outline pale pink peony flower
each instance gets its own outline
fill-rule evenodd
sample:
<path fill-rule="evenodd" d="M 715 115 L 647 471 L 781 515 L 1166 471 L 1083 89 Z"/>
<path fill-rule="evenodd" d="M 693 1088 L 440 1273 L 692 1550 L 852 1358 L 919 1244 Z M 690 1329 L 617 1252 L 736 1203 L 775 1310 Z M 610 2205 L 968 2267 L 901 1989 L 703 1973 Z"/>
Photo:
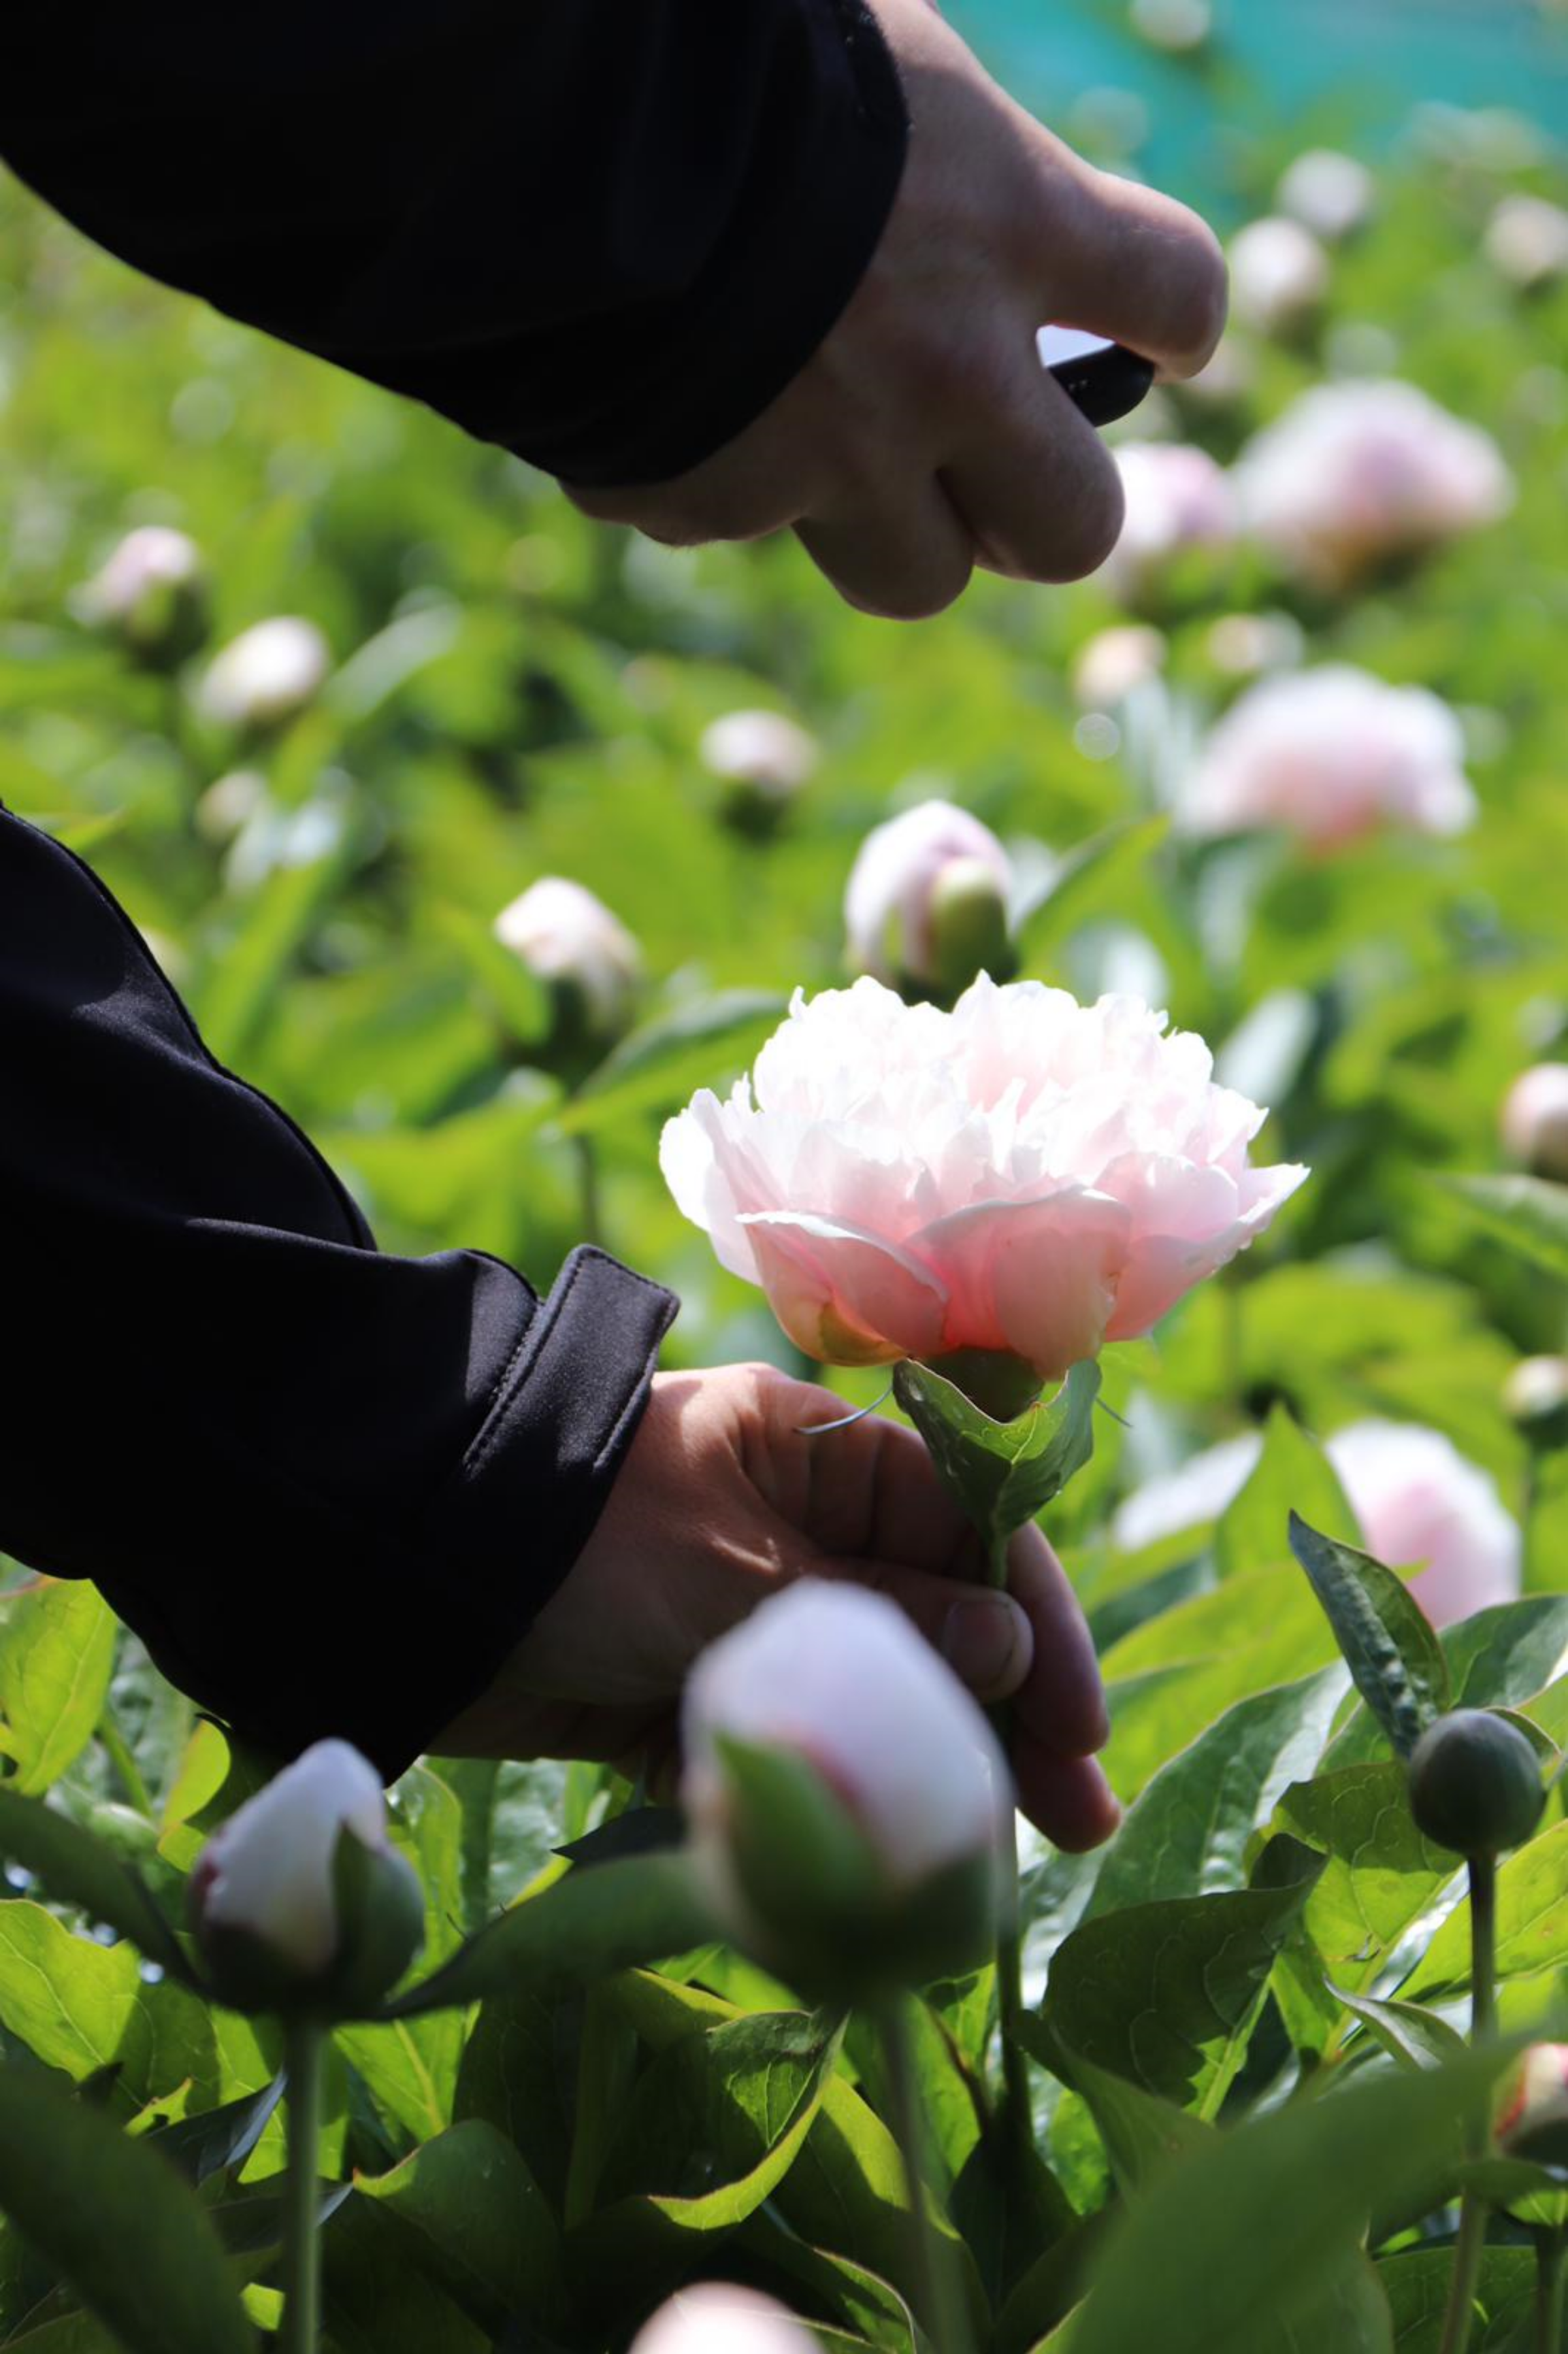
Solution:
<path fill-rule="evenodd" d="M 1072 677 L 1073 692 L 1079 704 L 1088 709 L 1108 710 L 1162 671 L 1170 649 L 1164 632 L 1148 624 L 1125 624 L 1109 627 L 1097 633 L 1080 651 L 1075 662 Z"/>
<path fill-rule="evenodd" d="M 1509 1156 L 1536 1174 L 1561 1182 L 1568 1181 L 1568 1063 L 1550 1062 L 1532 1066 L 1513 1081 L 1503 1102 L 1500 1119 L 1502 1140 Z"/>
<path fill-rule="evenodd" d="M 816 2354 L 817 2341 L 812 2333 L 775 2300 L 743 2287 L 716 2283 L 697 2285 L 680 2291 L 654 2314 L 632 2343 L 629 2354 Z"/>
<path fill-rule="evenodd" d="M 815 738 L 788 716 L 767 709 L 738 709 L 715 719 L 704 730 L 698 749 L 704 764 L 715 777 L 748 787 L 768 800 L 788 801 L 808 781 L 818 765 L 819 750 Z"/>
<path fill-rule="evenodd" d="M 1504 198 L 1498 206 L 1486 230 L 1485 249 L 1495 268 L 1516 284 L 1528 291 L 1568 275 L 1568 210 L 1546 199 L 1528 194 L 1516 194 Z"/>
<path fill-rule="evenodd" d="M 1279 209 L 1327 242 L 1337 243 L 1365 224 L 1375 205 L 1376 186 L 1372 174 L 1361 162 L 1340 151 L 1313 148 L 1295 159 L 1283 175 L 1276 196 Z"/>
<path fill-rule="evenodd" d="M 1239 461 L 1234 476 L 1246 525 L 1279 558 L 1326 588 L 1344 588 L 1382 560 L 1424 551 L 1499 518 L 1512 502 L 1512 478 L 1489 434 L 1455 418 L 1410 384 L 1383 379 L 1325 385 L 1308 390 L 1277 421 L 1254 439 Z"/>
<path fill-rule="evenodd" d="M 1269 334 L 1287 334 L 1311 317 L 1320 307 L 1328 292 L 1330 273 L 1327 255 L 1318 239 L 1298 220 L 1270 215 L 1252 222 L 1236 234 L 1229 249 L 1232 308 L 1236 318 Z"/>
<path fill-rule="evenodd" d="M 208 668 L 199 688 L 199 703 L 208 717 L 226 726 L 260 728 L 272 726 L 292 717 L 311 701 L 325 681 L 331 666 L 330 652 L 322 631 L 312 621 L 296 616 L 277 616 L 251 626 L 218 652 Z"/>
<path fill-rule="evenodd" d="M 1334 1433 L 1324 1447 L 1373 1556 L 1397 1569 L 1419 1568 L 1409 1589 L 1433 1624 L 1441 1628 L 1482 1608 L 1516 1598 L 1521 1587 L 1520 1533 L 1489 1476 L 1464 1458 L 1444 1435 L 1427 1426 L 1367 1419 Z M 1111 1524 L 1113 1540 L 1120 1549 L 1133 1552 L 1217 1520 L 1239 1494 L 1255 1466 L 1263 1445 L 1259 1434 L 1247 1433 L 1193 1456 L 1175 1472 L 1148 1481 L 1120 1504 Z"/>
<path fill-rule="evenodd" d="M 1237 613 L 1221 617 L 1211 625 L 1206 641 L 1209 658 L 1219 671 L 1233 678 L 1245 678 L 1293 667 L 1301 661 L 1306 641 L 1300 624 L 1286 612 L 1271 611 Z"/>
<path fill-rule="evenodd" d="M 1248 689 L 1213 730 L 1180 794 L 1177 821 L 1187 832 L 1218 834 L 1269 826 L 1283 827 L 1319 851 L 1332 851 L 1389 825 L 1446 837 L 1465 829 L 1475 816 L 1476 802 L 1463 769 L 1464 747 L 1460 723 L 1445 704 L 1423 688 L 1395 687 L 1344 664 L 1271 677 Z"/>
<path fill-rule="evenodd" d="M 191 1881 L 200 1928 L 248 1932 L 306 1973 L 323 1971 L 337 1950 L 340 1934 L 331 1866 L 339 1834 L 346 1827 L 367 1849 L 387 1850 L 385 1801 L 379 1777 L 362 1755 L 340 1739 L 317 1743 L 244 1805 L 207 1840 Z"/>
<path fill-rule="evenodd" d="M 992 831 L 969 812 L 940 799 L 922 803 L 874 828 L 865 837 L 850 873 L 843 908 L 850 966 L 892 984 L 904 980 L 932 985 L 940 978 L 940 943 L 937 936 L 940 897 L 945 887 L 991 889 L 1003 916 L 1013 887 L 1013 871 L 1007 853 Z"/>
<path fill-rule="evenodd" d="M 788 1586 L 702 1654 L 688 1681 L 683 1707 L 683 1800 L 699 1848 L 722 1861 L 733 1808 L 728 1775 L 719 1744 L 724 1738 L 788 1753 L 816 1769 L 871 1848 L 890 1892 L 909 1893 L 950 1865 L 997 1850 L 1012 1802 L 1009 1771 L 983 1712 L 898 1606 L 861 1585 L 804 1579 Z"/>
<path fill-rule="evenodd" d="M 1114 451 L 1125 492 L 1126 512 L 1121 535 L 1099 576 L 1117 595 L 1135 597 L 1146 591 L 1172 560 L 1193 547 L 1225 547 L 1234 537 L 1236 519 L 1232 486 L 1224 470 L 1204 451 L 1188 444 L 1128 441 Z"/>
<path fill-rule="evenodd" d="M 630 1018 L 641 975 L 641 955 L 631 935 L 595 894 L 569 878 L 547 876 L 536 882 L 497 914 L 493 928 L 496 938 L 544 981 L 567 984 L 581 994 L 591 1025 L 604 1036 L 617 1034 Z"/>
<path fill-rule="evenodd" d="M 661 1163 L 680 1209 L 710 1235 L 722 1263 L 765 1289 L 784 1330 L 809 1356 L 845 1364 L 937 1359 L 961 1349 L 1009 1352 L 1052 1378 L 1110 1341 L 1141 1335 L 1193 1285 L 1254 1240 L 1308 1172 L 1291 1165 L 1253 1170 L 1247 1150 L 1266 1115 L 1247 1099 L 1213 1083 L 1210 1050 L 1192 1034 L 1164 1034 L 1166 1018 L 1132 997 L 1107 997 L 1091 1007 L 1035 981 L 999 987 L 982 975 L 950 1011 L 908 1006 L 873 981 L 793 1003 L 790 1015 L 724 1103 L 705 1089 L 663 1131 Z"/>
<path fill-rule="evenodd" d="M 200 550 L 187 534 L 166 526 L 146 525 L 133 529 L 122 539 L 81 593 L 83 607 L 94 619 L 132 626 L 151 594 L 196 587 L 203 576 Z"/>

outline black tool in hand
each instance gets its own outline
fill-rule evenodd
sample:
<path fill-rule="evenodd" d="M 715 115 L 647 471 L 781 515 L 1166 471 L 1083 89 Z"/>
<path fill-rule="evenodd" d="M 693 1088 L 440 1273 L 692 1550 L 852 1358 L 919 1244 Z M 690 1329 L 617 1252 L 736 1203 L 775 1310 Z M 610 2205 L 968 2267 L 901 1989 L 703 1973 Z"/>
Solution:
<path fill-rule="evenodd" d="M 1136 409 L 1153 384 L 1154 365 L 1121 345 L 1076 328 L 1054 325 L 1040 329 L 1036 342 L 1043 366 L 1056 378 L 1091 424 L 1100 428 Z"/>

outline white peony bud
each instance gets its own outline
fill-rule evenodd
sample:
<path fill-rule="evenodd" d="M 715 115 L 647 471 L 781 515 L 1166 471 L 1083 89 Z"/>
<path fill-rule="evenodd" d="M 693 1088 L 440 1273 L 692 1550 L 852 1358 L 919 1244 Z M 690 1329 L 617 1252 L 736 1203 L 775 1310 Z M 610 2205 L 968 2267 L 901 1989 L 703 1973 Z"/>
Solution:
<path fill-rule="evenodd" d="M 1425 689 L 1395 687 L 1347 665 L 1327 665 L 1319 669 L 1269 677 L 1247 690 L 1215 726 L 1180 790 L 1176 817 L 1185 832 L 1213 835 L 1266 827 L 1282 827 L 1320 852 L 1334 851 L 1389 825 L 1440 836 L 1457 833 L 1472 822 L 1477 805 L 1465 774 L 1463 732 L 1454 712 Z"/>
<path fill-rule="evenodd" d="M 1238 319 L 1269 334 L 1286 334 L 1300 326 L 1319 312 L 1329 291 L 1330 270 L 1327 253 L 1313 234 L 1295 219 L 1276 216 L 1257 219 L 1243 228 L 1232 241 L 1229 255 L 1233 311 Z"/>
<path fill-rule="evenodd" d="M 324 635 L 313 621 L 295 616 L 279 616 L 259 622 L 238 636 L 215 657 L 201 684 L 198 701 L 206 716 L 219 725 L 234 728 L 266 729 L 292 718 L 314 697 L 332 668 L 330 652 Z"/>
<path fill-rule="evenodd" d="M 774 801 L 788 801 L 810 779 L 818 765 L 819 750 L 815 738 L 791 718 L 768 709 L 740 709 L 721 716 L 705 727 L 699 743 L 700 758 L 711 774 L 728 782 L 748 788 L 760 796 Z"/>
<path fill-rule="evenodd" d="M 1150 45 L 1171 54 L 1186 54 L 1203 48 L 1213 33 L 1213 0 L 1131 0 L 1129 14 L 1133 27 Z"/>
<path fill-rule="evenodd" d="M 1568 1444 L 1568 1358 L 1561 1355 L 1536 1355 L 1519 1361 L 1509 1375 L 1503 1387 L 1503 1407 L 1531 1446 L 1542 1452 L 1558 1451 Z"/>
<path fill-rule="evenodd" d="M 197 832 L 208 842 L 219 847 L 232 841 L 256 816 L 268 801 L 267 778 L 259 770 L 241 769 L 226 772 L 203 790 L 193 813 Z"/>
<path fill-rule="evenodd" d="M 1008 1769 L 982 1711 L 895 1603 L 861 1586 L 802 1580 L 768 1600 L 701 1658 L 687 1685 L 683 1721 L 686 1761 L 682 1791 L 697 1852 L 736 1935 L 808 1983 L 927 1978 L 977 1959 L 993 1933 L 1003 1891 L 999 1863 L 1012 1797 Z"/>
<path fill-rule="evenodd" d="M 632 2343 L 629 2354 L 814 2354 L 818 2343 L 813 2334 L 781 2305 L 759 2293 L 726 2284 L 701 2284 L 679 2292 L 655 2313 Z"/>
<path fill-rule="evenodd" d="M 291 2000 L 330 2003 L 333 1989 L 360 2002 L 386 1990 L 410 1959 L 422 1936 L 423 1899 L 417 1878 L 388 1844 L 382 1785 L 367 1760 L 343 1740 L 317 1743 L 233 1815 L 208 1840 L 191 1876 L 190 1896 L 195 1931 L 211 1968 L 218 1998 L 242 2009 L 287 2007 Z M 341 1913 L 337 1863 L 344 1834 L 359 1843 L 372 1869 L 356 1887 L 352 1918 Z"/>
<path fill-rule="evenodd" d="M 863 843 L 848 880 L 844 909 L 848 960 L 853 969 L 890 983 L 957 992 L 982 966 L 1011 969 L 1006 915 L 1013 886 L 1012 864 L 998 838 L 974 815 L 944 801 L 928 801 L 873 829 Z"/>
<path fill-rule="evenodd" d="M 1120 538 L 1098 575 L 1118 596 L 1135 598 L 1149 591 L 1172 561 L 1193 548 L 1223 548 L 1233 541 L 1235 525 L 1234 504 L 1228 477 L 1219 464 L 1203 451 L 1192 445 L 1127 441 L 1114 451 L 1127 504 Z"/>
<path fill-rule="evenodd" d="M 186 534 L 165 526 L 149 525 L 133 529 L 121 540 L 101 568 L 81 589 L 76 603 L 82 619 L 114 631 L 137 654 L 176 659 L 193 650 L 205 622 L 205 574 L 200 550 Z"/>
<path fill-rule="evenodd" d="M 1505 197 L 1495 209 L 1486 233 L 1485 249 L 1495 268 L 1516 284 L 1530 291 L 1568 275 L 1568 210 L 1543 198 L 1524 193 Z"/>
<path fill-rule="evenodd" d="M 1293 667 L 1301 661 L 1307 642 L 1299 622 L 1285 612 L 1271 611 L 1228 614 L 1213 622 L 1206 637 L 1207 654 L 1216 669 L 1227 676 L 1241 679 Z"/>
<path fill-rule="evenodd" d="M 542 877 L 500 912 L 493 923 L 494 936 L 544 981 L 567 989 L 579 1000 L 591 1032 L 603 1040 L 620 1036 L 631 1020 L 642 972 L 641 951 L 630 932 L 592 892 L 569 878 Z"/>
<path fill-rule="evenodd" d="M 1075 697 L 1085 709 L 1110 710 L 1162 671 L 1170 647 L 1163 632 L 1149 624 L 1115 625 L 1100 631 L 1081 649 L 1074 664 L 1072 682 Z"/>
<path fill-rule="evenodd" d="M 1534 1066 L 1516 1078 L 1504 1099 L 1500 1119 L 1502 1140 L 1509 1156 L 1536 1175 L 1568 1183 L 1568 1063 L 1550 1062 Z"/>
<path fill-rule="evenodd" d="M 1280 182 L 1276 196 L 1279 210 L 1327 242 L 1337 243 L 1352 234 L 1369 220 L 1375 204 L 1376 185 L 1372 175 L 1363 164 L 1348 154 L 1329 148 L 1306 151 L 1288 166 Z"/>

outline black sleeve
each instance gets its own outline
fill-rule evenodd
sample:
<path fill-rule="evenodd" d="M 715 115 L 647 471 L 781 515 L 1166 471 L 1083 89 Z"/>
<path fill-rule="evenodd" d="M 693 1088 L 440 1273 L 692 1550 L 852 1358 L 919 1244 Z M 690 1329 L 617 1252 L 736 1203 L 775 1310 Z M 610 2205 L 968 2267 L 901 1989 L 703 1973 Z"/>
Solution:
<path fill-rule="evenodd" d="M 390 1779 L 482 1691 L 586 1542 L 638 1420 L 673 1298 L 598 1251 L 577 1250 L 545 1301 L 501 1261 L 463 1250 L 416 1260 L 379 1254 L 355 1206 L 304 1137 L 277 1107 L 215 1065 L 129 920 L 83 864 L 36 830 L 0 811 L 0 1546 L 37 1570 L 93 1579 L 173 1681 L 261 1745 L 284 1755 L 329 1733 L 353 1740 Z"/>
<path fill-rule="evenodd" d="M 117 255 L 253 324 L 431 405 L 470 430 L 581 485 L 663 480 L 700 461 L 749 423 L 805 362 L 846 303 L 880 237 L 902 170 L 906 123 L 895 69 L 862 0 L 53 0 L 7 8 L 0 33 L 0 154 L 54 206 Z"/>

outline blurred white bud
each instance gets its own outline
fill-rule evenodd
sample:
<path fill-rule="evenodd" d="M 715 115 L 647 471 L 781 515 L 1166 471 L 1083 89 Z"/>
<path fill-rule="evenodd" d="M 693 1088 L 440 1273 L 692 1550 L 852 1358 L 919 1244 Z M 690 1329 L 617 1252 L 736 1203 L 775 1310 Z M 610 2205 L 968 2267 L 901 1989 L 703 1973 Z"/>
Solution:
<path fill-rule="evenodd" d="M 219 652 L 207 669 L 199 690 L 199 704 L 207 716 L 223 726 L 260 729 L 277 726 L 292 717 L 311 701 L 324 682 L 331 668 L 330 651 L 323 632 L 313 621 L 295 616 L 276 616 L 251 626 Z"/>
<path fill-rule="evenodd" d="M 1545 1062 L 1529 1068 L 1514 1080 L 1504 1099 L 1500 1119 L 1502 1140 L 1510 1156 L 1534 1174 L 1568 1183 L 1568 1062 Z"/>
<path fill-rule="evenodd" d="M 1149 624 L 1116 625 L 1099 631 L 1078 652 L 1072 673 L 1073 693 L 1079 705 L 1090 710 L 1109 710 L 1163 669 L 1170 647 L 1163 632 Z"/>
<path fill-rule="evenodd" d="M 1280 610 L 1230 614 L 1212 623 L 1206 642 L 1210 661 L 1223 674 L 1238 679 L 1255 677 L 1267 672 L 1291 668 L 1301 661 L 1307 644 L 1304 631 L 1293 617 Z"/>
<path fill-rule="evenodd" d="M 1178 823 L 1191 833 L 1220 834 L 1263 827 L 1283 827 L 1319 851 L 1333 851 L 1389 825 L 1441 836 L 1459 832 L 1473 821 L 1477 803 L 1464 771 L 1463 729 L 1451 709 L 1425 689 L 1393 686 L 1345 664 L 1266 678 L 1246 691 L 1214 727 L 1178 792 Z"/>
<path fill-rule="evenodd" d="M 1568 1358 L 1562 1355 L 1536 1355 L 1520 1360 L 1512 1369 L 1503 1386 L 1503 1405 L 1507 1414 L 1532 1447 L 1544 1451 L 1557 1451 L 1568 1444 Z"/>
<path fill-rule="evenodd" d="M 619 1037 L 631 1020 L 642 974 L 641 956 L 632 935 L 591 891 L 569 878 L 549 876 L 539 879 L 497 915 L 493 926 L 494 936 L 544 981 L 567 988 L 580 1000 L 590 1029 L 600 1038 Z"/>
<path fill-rule="evenodd" d="M 236 769 L 220 776 L 200 794 L 194 813 L 196 829 L 206 841 L 220 846 L 233 839 L 260 811 L 268 799 L 267 779 L 258 770 Z"/>
<path fill-rule="evenodd" d="M 1352 156 L 1332 149 L 1312 149 L 1297 157 L 1283 175 L 1277 192 L 1277 208 L 1330 244 L 1349 237 L 1368 221 L 1375 206 L 1376 186 L 1372 171 Z"/>
<path fill-rule="evenodd" d="M 132 651 L 150 659 L 179 659 L 199 642 L 206 614 L 205 570 L 199 548 L 186 534 L 165 526 L 147 525 L 128 532 L 77 598 L 77 608 L 84 620 L 112 630 Z"/>
<path fill-rule="evenodd" d="M 1385 379 L 1313 387 L 1247 446 L 1234 474 L 1245 524 L 1275 556 L 1325 588 L 1345 588 L 1380 561 L 1422 552 L 1499 517 L 1512 502 L 1513 482 L 1495 443 L 1484 430 L 1451 416 L 1412 385 Z"/>
<path fill-rule="evenodd" d="M 344 1741 L 329 1739 L 313 1746 L 232 1816 L 205 1845 L 189 1882 L 193 1925 L 220 1998 L 238 2008 L 283 2008 L 294 1999 L 331 2002 L 330 1989 L 361 2001 L 385 1991 L 407 1966 L 422 1937 L 423 1900 L 418 1879 L 388 1844 L 382 1785 L 370 1764 Z M 366 1871 L 355 1876 L 347 1914 L 340 1904 L 339 1845 L 344 1834 L 358 1843 Z"/>
<path fill-rule="evenodd" d="M 1528 194 L 1516 194 L 1503 198 L 1493 214 L 1485 237 L 1486 252 L 1498 270 L 1521 288 L 1531 290 L 1568 275 L 1568 210 L 1548 200 Z"/>
<path fill-rule="evenodd" d="M 942 800 L 932 799 L 873 829 L 861 846 L 849 878 L 843 909 L 850 966 L 895 986 L 906 983 L 956 991 L 973 978 L 980 964 L 957 969 L 978 950 L 1010 967 L 1006 928 L 1014 875 L 1007 853 L 992 832 L 969 812 Z M 989 965 L 994 979 L 1007 978 Z"/>
<path fill-rule="evenodd" d="M 895 1603 L 860 1585 L 804 1579 L 784 1589 L 702 1655 L 687 1684 L 682 1722 L 686 1762 L 681 1791 L 699 1859 L 736 1936 L 806 1980 L 928 1979 L 984 1951 L 1005 1896 L 999 1865 L 1012 1799 L 1007 1765 L 981 1709 Z"/>
<path fill-rule="evenodd" d="M 817 2341 L 813 2334 L 776 2300 L 743 2287 L 716 2283 L 697 2285 L 679 2292 L 656 2312 L 633 2341 L 629 2354 L 816 2354 Z"/>
<path fill-rule="evenodd" d="M 1114 450 L 1127 503 L 1121 535 L 1098 576 L 1116 595 L 1135 598 L 1155 586 L 1160 574 L 1174 559 L 1195 548 L 1227 546 L 1234 536 L 1235 507 L 1229 479 L 1222 467 L 1203 451 L 1192 445 L 1128 441 Z"/>
<path fill-rule="evenodd" d="M 709 772 L 721 779 L 749 788 L 767 800 L 788 801 L 808 781 L 818 765 L 820 754 L 816 739 L 795 721 L 778 712 L 760 708 L 735 710 L 713 721 L 705 730 L 699 743 L 699 756 Z"/>
<path fill-rule="evenodd" d="M 1229 257 L 1233 310 L 1238 320 L 1275 336 L 1290 333 L 1318 313 L 1327 295 L 1330 270 L 1325 250 L 1314 235 L 1296 219 L 1272 215 L 1247 224 L 1230 243 Z"/>
<path fill-rule="evenodd" d="M 1133 27 L 1150 45 L 1173 54 L 1190 53 L 1204 46 L 1213 33 L 1213 0 L 1131 0 L 1129 15 Z"/>
<path fill-rule="evenodd" d="M 1256 386 L 1257 362 L 1254 345 L 1240 335 L 1233 333 L 1224 335 L 1211 360 L 1199 373 L 1178 387 L 1182 401 L 1194 401 L 1206 409 L 1224 410 L 1235 408 L 1249 398 Z"/>

